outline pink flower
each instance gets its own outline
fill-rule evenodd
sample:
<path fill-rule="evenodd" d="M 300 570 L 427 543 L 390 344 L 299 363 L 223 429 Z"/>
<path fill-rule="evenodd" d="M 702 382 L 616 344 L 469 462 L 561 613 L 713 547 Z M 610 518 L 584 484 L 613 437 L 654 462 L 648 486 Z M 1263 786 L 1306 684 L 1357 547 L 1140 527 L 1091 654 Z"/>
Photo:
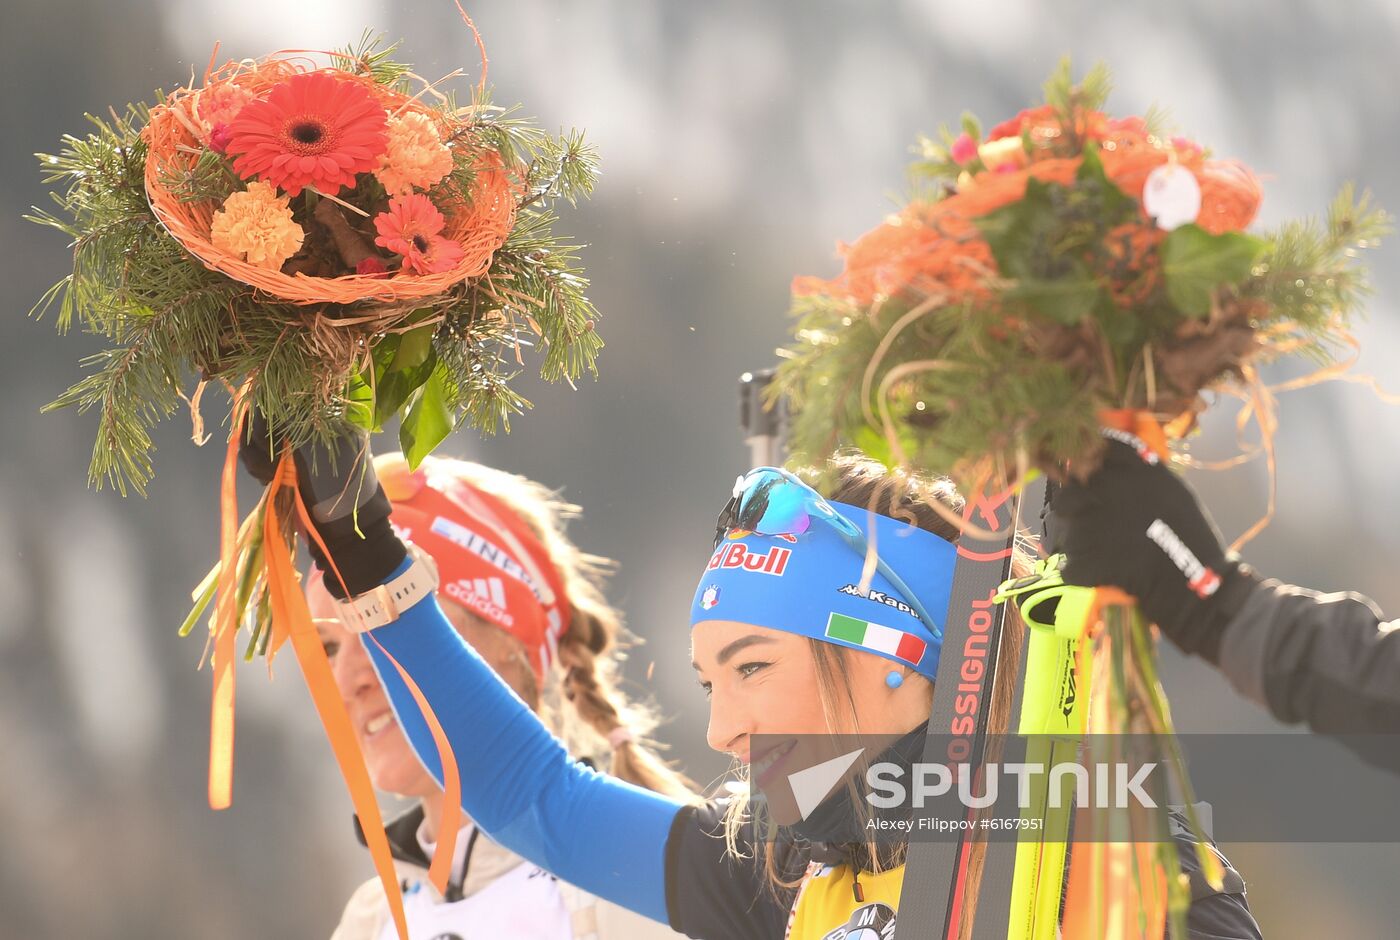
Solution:
<path fill-rule="evenodd" d="M 949 151 L 951 159 L 958 165 L 965 165 L 977 156 L 977 143 L 968 133 L 963 132 L 954 140 Z"/>
<path fill-rule="evenodd" d="M 426 250 L 428 239 L 441 233 L 445 225 L 444 218 L 428 197 L 422 194 L 411 194 L 392 198 L 387 211 L 376 216 L 374 222 L 378 235 L 375 240 L 376 244 L 397 254 L 406 255 L 415 248 L 415 243 L 422 241 L 418 250 Z"/>
<path fill-rule="evenodd" d="M 379 234 L 375 240 L 376 244 L 404 257 L 404 270 L 418 274 L 438 273 L 455 267 L 464 257 L 464 251 L 458 243 L 440 235 L 446 220 L 426 195 L 416 193 L 391 198 L 388 211 L 375 216 L 374 224 Z"/>
<path fill-rule="evenodd" d="M 1203 148 L 1197 143 L 1183 136 L 1176 136 L 1171 139 L 1171 144 L 1181 156 L 1191 157 L 1203 153 Z"/>
<path fill-rule="evenodd" d="M 208 143 L 209 149 L 218 154 L 225 154 L 231 138 L 226 123 L 217 123 L 209 130 Z"/>
<path fill-rule="evenodd" d="M 445 272 L 453 269 L 463 260 L 465 253 L 461 245 L 452 239 L 440 236 L 434 236 L 429 241 L 426 249 L 417 251 L 405 256 L 404 268 L 420 275 Z"/>
<path fill-rule="evenodd" d="M 355 274 L 360 275 L 376 276 L 380 277 L 387 276 L 388 270 L 383 260 L 377 256 L 371 255 L 360 260 L 356 267 Z"/>

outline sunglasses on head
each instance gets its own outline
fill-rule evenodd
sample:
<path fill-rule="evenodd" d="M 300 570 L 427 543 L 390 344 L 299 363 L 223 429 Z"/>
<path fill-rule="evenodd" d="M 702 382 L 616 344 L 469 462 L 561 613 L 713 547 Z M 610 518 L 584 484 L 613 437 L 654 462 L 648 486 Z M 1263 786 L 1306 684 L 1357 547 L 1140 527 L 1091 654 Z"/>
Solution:
<path fill-rule="evenodd" d="M 842 514 L 815 490 L 793 474 L 780 468 L 760 466 L 737 478 L 731 498 L 717 518 L 714 546 L 718 545 L 731 530 L 738 530 L 764 536 L 799 536 L 808 532 L 814 522 L 827 525 L 836 531 L 845 543 L 862 556 L 869 555 L 869 543 L 862 530 Z M 943 632 L 914 593 L 877 553 L 876 569 L 904 599 L 936 640 L 941 641 Z"/>

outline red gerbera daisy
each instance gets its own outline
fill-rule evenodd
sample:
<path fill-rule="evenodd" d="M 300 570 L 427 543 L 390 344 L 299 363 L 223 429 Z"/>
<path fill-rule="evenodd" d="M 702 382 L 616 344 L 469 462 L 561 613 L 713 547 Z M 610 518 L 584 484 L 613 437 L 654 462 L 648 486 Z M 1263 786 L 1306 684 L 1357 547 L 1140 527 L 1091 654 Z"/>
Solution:
<path fill-rule="evenodd" d="M 375 240 L 376 244 L 404 257 L 404 269 L 419 274 L 434 273 L 451 269 L 463 258 L 465 252 L 456 241 L 439 236 L 445 225 L 444 217 L 425 194 L 416 193 L 392 198 L 387 211 L 375 217 L 374 224 L 379 234 Z"/>
<path fill-rule="evenodd" d="M 385 110 L 361 84 L 322 72 L 300 73 L 273 87 L 266 96 L 243 107 L 227 127 L 227 152 L 235 155 L 234 168 L 244 180 L 257 176 L 295 197 L 308 185 L 332 196 L 343 187 L 354 187 L 356 174 L 376 169 L 387 144 Z"/>

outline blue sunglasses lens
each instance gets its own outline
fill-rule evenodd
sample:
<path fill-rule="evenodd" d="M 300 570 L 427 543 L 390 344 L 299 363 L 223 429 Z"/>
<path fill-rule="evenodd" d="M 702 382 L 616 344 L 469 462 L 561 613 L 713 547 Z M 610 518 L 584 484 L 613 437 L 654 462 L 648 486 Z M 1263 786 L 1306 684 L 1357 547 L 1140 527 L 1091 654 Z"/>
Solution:
<path fill-rule="evenodd" d="M 769 467 L 754 469 L 738 480 L 732 498 L 718 518 L 715 540 L 717 546 L 727 530 L 738 529 L 765 536 L 798 535 L 808 532 L 814 517 L 833 527 L 855 551 L 864 554 L 867 549 L 866 538 L 857 526 L 838 512 L 815 490 L 788 472 Z M 877 558 L 877 569 L 915 610 L 918 617 L 937 640 L 942 638 L 942 630 L 899 576 L 882 560 Z"/>
<path fill-rule="evenodd" d="M 744 480 L 739 494 L 736 515 L 737 527 L 763 535 L 798 535 L 806 532 L 811 522 L 809 507 L 814 494 L 802 484 L 773 470 L 760 470 L 749 474 Z"/>

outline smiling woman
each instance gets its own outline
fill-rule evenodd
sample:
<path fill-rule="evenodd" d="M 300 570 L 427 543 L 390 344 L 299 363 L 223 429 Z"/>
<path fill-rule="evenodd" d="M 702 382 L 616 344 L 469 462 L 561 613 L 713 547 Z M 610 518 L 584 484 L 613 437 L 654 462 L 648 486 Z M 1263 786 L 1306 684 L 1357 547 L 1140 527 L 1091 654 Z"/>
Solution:
<path fill-rule="evenodd" d="M 622 623 L 600 592 L 601 560 L 583 554 L 563 535 L 561 517 L 576 510 L 536 483 L 473 463 L 431 458 L 413 473 L 399 454 L 380 457 L 374 465 L 392 506 L 390 524 L 431 556 L 439 573 L 438 593 L 447 622 L 531 710 L 541 713 L 577 756 L 610 750 L 613 774 L 636 785 L 684 798 L 689 785 L 640 742 L 653 723 L 646 711 L 626 701 L 614 687 L 615 650 Z M 308 580 L 308 604 L 375 787 L 382 792 L 416 800 L 418 805 L 386 827 L 401 879 L 409 886 L 405 906 L 411 936 L 466 936 L 495 927 L 503 935 L 561 940 L 593 933 L 600 939 L 663 937 L 668 931 L 554 879 L 537 877 L 542 871 L 479 832 L 470 819 L 458 831 L 445 893 L 431 885 L 427 867 L 442 833 L 446 803 L 442 787 L 418 759 L 399 724 L 372 661 L 320 575 Z M 367 940 L 394 935 L 381 881 L 373 878 L 358 889 L 347 905 L 333 940 Z M 479 753 L 460 752 L 462 762 L 478 763 Z"/>

